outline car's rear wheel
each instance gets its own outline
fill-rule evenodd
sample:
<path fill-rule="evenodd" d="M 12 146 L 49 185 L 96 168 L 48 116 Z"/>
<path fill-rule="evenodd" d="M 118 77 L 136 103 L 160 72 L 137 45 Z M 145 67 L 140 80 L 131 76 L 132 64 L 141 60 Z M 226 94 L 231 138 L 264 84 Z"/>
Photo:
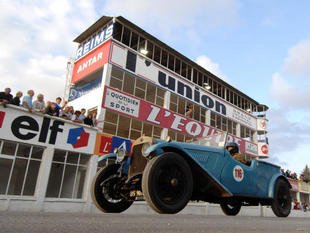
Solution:
<path fill-rule="evenodd" d="M 276 182 L 274 190 L 274 198 L 271 206 L 274 213 L 277 217 L 286 217 L 290 214 L 291 208 L 291 202 L 290 187 L 288 183 L 281 179 L 278 179 Z"/>
<path fill-rule="evenodd" d="M 241 204 L 237 203 L 235 204 L 221 203 L 220 205 L 223 212 L 227 215 L 231 216 L 235 216 L 239 213 L 241 208 Z"/>
<path fill-rule="evenodd" d="M 97 208 L 104 212 L 111 213 L 119 213 L 124 211 L 132 205 L 133 201 L 128 198 L 126 198 L 124 194 L 122 195 L 120 188 L 122 185 L 122 181 L 118 174 L 118 170 L 120 166 L 119 164 L 109 164 L 98 171 L 92 183 L 91 189 L 92 199 Z"/>
<path fill-rule="evenodd" d="M 187 162 L 179 155 L 175 153 L 169 152 L 153 158 L 153 159 L 147 163 L 144 171 L 142 181 L 142 189 L 145 198 L 150 207 L 159 213 L 172 214 L 179 212 L 186 206 L 191 197 L 193 188 L 193 180 L 191 170 Z"/>

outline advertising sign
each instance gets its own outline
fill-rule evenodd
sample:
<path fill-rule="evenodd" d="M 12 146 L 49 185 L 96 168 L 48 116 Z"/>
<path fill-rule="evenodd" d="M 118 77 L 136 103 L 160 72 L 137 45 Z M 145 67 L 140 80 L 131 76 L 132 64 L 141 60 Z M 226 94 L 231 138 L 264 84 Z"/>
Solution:
<path fill-rule="evenodd" d="M 86 56 L 75 62 L 73 70 L 71 82 L 75 83 L 82 79 L 86 76 L 92 73 L 102 67 L 108 62 L 108 58 L 109 54 L 110 46 L 111 41 L 107 41 L 91 52 L 89 52 Z"/>
<path fill-rule="evenodd" d="M 107 107 L 118 112 L 120 112 L 126 115 L 127 115 L 138 118 L 139 114 L 140 99 L 133 98 L 127 95 L 114 90 L 109 88 L 106 88 L 104 107 Z"/>
<path fill-rule="evenodd" d="M 292 190 L 294 192 L 298 192 L 298 181 L 290 178 L 287 178 L 292 187 L 291 191 Z"/>
<path fill-rule="evenodd" d="M 14 108 L 8 107 L 4 109 L 6 110 L 0 109 L 0 116 L 3 115 L 3 123 L 0 129 L 0 137 L 3 139 L 22 142 L 42 146 L 53 146 L 58 149 L 71 150 L 84 153 L 92 154 L 94 147 L 96 134 L 95 130 L 91 129 L 67 122 L 59 118 L 51 117 L 47 115 L 32 114 L 27 111 L 20 110 Z"/>
<path fill-rule="evenodd" d="M 76 61 L 80 59 L 82 57 L 86 55 L 93 50 L 102 44 L 108 39 L 112 36 L 113 32 L 113 24 L 112 24 L 103 28 L 97 32 L 98 33 L 92 36 L 88 39 L 79 45 L 79 46 L 76 53 Z"/>
<path fill-rule="evenodd" d="M 262 131 L 267 131 L 268 129 L 268 120 L 266 119 L 257 119 L 257 130 Z"/>
<path fill-rule="evenodd" d="M 112 142 L 112 136 L 110 135 L 102 134 L 98 133 L 96 137 L 96 142 L 94 152 L 94 154 L 99 155 L 101 155 L 110 153 L 112 146 L 111 148 Z"/>
<path fill-rule="evenodd" d="M 269 149 L 269 147 L 267 143 L 263 143 L 259 142 L 258 145 L 258 155 L 264 157 L 268 157 Z"/>
<path fill-rule="evenodd" d="M 124 147 L 125 150 L 130 153 L 132 144 L 131 140 L 124 138 L 116 136 L 108 135 L 109 134 L 98 133 L 96 139 L 96 144 L 94 154 L 100 155 L 104 155 L 113 152 L 114 148 L 117 148 Z"/>
<path fill-rule="evenodd" d="M 194 85 L 180 76 L 165 69 L 153 62 L 144 58 L 113 42 L 111 48 L 111 56 L 109 62 L 129 71 L 134 73 L 140 77 L 149 81 L 184 98 L 185 98 L 226 117 L 231 119 L 241 124 L 253 129 L 257 130 L 257 119 L 248 113 L 237 108 L 226 101 L 219 98 L 210 92 L 197 85 Z"/>
<path fill-rule="evenodd" d="M 213 127 L 205 125 L 200 122 L 163 108 L 133 96 L 126 94 L 114 89 L 109 87 L 105 87 L 103 103 L 102 107 L 106 108 L 112 111 L 128 116 L 135 118 L 141 121 L 172 130 L 181 134 L 185 134 L 194 137 L 205 137 L 214 133 L 219 130 Z M 257 155 L 257 145 L 251 142 L 236 137 L 232 135 L 229 135 L 229 140 L 237 143 L 240 147 L 240 151 L 250 154 Z"/>
<path fill-rule="evenodd" d="M 88 93 L 94 89 L 99 88 L 101 85 L 102 79 L 102 75 L 100 72 L 100 77 L 97 78 L 91 81 L 84 84 L 79 84 L 71 87 L 70 89 L 69 96 L 68 100 L 69 102 L 74 100 Z"/>

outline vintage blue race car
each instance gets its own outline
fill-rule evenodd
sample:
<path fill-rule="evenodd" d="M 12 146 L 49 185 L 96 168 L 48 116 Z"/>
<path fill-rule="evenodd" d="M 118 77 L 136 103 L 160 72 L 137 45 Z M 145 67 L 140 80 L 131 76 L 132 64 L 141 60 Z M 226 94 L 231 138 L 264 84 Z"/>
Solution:
<path fill-rule="evenodd" d="M 114 153 L 106 155 L 104 159 L 113 159 L 114 163 L 109 163 L 97 172 L 92 184 L 92 197 L 96 206 L 104 212 L 118 213 L 127 209 L 139 197 L 143 196 L 150 207 L 159 213 L 172 214 L 181 211 L 189 201 L 202 201 L 214 203 L 219 203 L 225 215 L 237 215 L 242 206 L 270 205 L 275 215 L 279 217 L 287 217 L 290 213 L 291 207 L 290 184 L 280 171 L 280 167 L 260 160 L 251 160 L 245 164 L 235 160 L 225 148 L 226 134 L 218 133 L 206 138 L 195 140 L 189 143 L 184 143 L 167 140 L 156 140 L 150 137 L 140 137 L 133 143 L 132 151 L 129 155 L 124 148 L 115 148 Z"/>

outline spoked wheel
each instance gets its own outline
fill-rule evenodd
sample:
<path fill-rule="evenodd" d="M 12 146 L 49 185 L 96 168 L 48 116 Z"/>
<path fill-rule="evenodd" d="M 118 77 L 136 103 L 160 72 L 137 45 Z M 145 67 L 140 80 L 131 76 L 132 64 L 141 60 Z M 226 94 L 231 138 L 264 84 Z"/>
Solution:
<path fill-rule="evenodd" d="M 223 203 L 220 204 L 222 210 L 226 215 L 231 216 L 235 216 L 239 213 L 241 208 L 241 204 L 237 203 L 233 204 Z"/>
<path fill-rule="evenodd" d="M 192 195 L 193 185 L 191 170 L 186 161 L 180 156 L 174 153 L 169 152 L 154 158 L 148 163 L 144 171 L 142 181 L 142 188 L 145 199 L 152 209 L 159 213 L 173 214 L 179 212 L 186 206 Z"/>
<path fill-rule="evenodd" d="M 271 206 L 273 211 L 276 216 L 281 217 L 286 217 L 290 214 L 291 208 L 291 203 L 290 186 L 284 180 L 280 179 L 278 179 L 275 186 L 274 195 L 274 199 Z"/>
<path fill-rule="evenodd" d="M 127 198 L 122 194 L 120 190 L 120 186 L 122 185 L 122 181 L 117 172 L 119 168 L 120 164 L 110 164 L 98 171 L 93 181 L 91 189 L 92 199 L 97 208 L 104 212 L 111 213 L 119 213 L 124 211 L 132 205 L 133 201 Z"/>

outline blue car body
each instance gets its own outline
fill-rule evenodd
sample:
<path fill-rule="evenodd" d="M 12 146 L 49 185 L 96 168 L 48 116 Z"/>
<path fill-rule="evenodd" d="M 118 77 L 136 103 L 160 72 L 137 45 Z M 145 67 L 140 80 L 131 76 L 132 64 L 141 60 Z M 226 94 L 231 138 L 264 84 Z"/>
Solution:
<path fill-rule="evenodd" d="M 209 189 L 206 193 L 210 194 L 206 197 L 202 194 L 193 195 L 192 199 L 208 201 L 218 203 L 225 198 L 241 197 L 248 201 L 253 201 L 257 204 L 263 200 L 268 201 L 274 197 L 274 188 L 275 184 L 278 179 L 283 179 L 290 185 L 285 176 L 282 175 L 279 166 L 260 160 L 251 160 L 248 164 L 244 164 L 234 159 L 226 149 L 217 147 L 199 145 L 188 143 L 184 143 L 173 141 L 168 142 L 162 140 L 158 140 L 146 150 L 146 154 L 154 156 L 160 156 L 166 152 L 174 152 L 185 158 L 190 165 L 193 172 L 196 183 L 201 183 L 202 185 L 197 185 L 199 190 L 203 185 L 205 180 Z M 142 175 L 144 166 L 138 171 L 132 172 L 132 161 L 137 161 L 138 156 L 142 160 L 146 160 L 141 156 L 133 153 L 122 162 L 122 173 L 127 174 L 129 179 L 137 175 Z M 242 174 L 240 179 L 236 179 L 234 175 L 237 167 Z M 116 158 L 116 154 L 112 153 L 103 157 L 104 159 L 109 158 Z"/>
<path fill-rule="evenodd" d="M 258 198 L 274 198 L 274 186 L 277 179 L 284 179 L 289 184 L 285 176 L 281 172 L 279 166 L 260 160 L 251 160 L 247 165 L 235 160 L 225 148 L 214 147 L 198 145 L 187 143 L 182 143 L 172 141 L 174 142 L 163 142 L 157 143 L 148 148 L 147 153 L 150 154 L 156 154 L 158 157 L 166 151 L 175 151 L 190 159 L 190 161 L 195 163 L 218 185 L 222 188 L 222 193 L 226 196 L 238 196 Z M 243 171 L 243 179 L 237 181 L 234 177 L 234 168 L 237 166 L 241 167 Z"/>
<path fill-rule="evenodd" d="M 128 208 L 138 198 L 142 196 L 155 212 L 170 214 L 180 212 L 189 201 L 204 201 L 219 204 L 226 215 L 238 215 L 241 206 L 270 205 L 276 216 L 281 217 L 286 217 L 290 214 L 291 206 L 290 183 L 282 174 L 279 166 L 263 161 L 255 159 L 250 160 L 242 159 L 242 163 L 234 158 L 224 146 L 226 145 L 227 133 L 215 134 L 211 137 L 196 139 L 189 143 L 172 141 L 168 139 L 165 141 L 143 136 L 135 140 L 129 154 L 124 147 L 114 148 L 114 152 L 100 158 L 100 162 L 106 164 L 102 169 L 98 171 L 92 185 L 92 197 L 97 207 L 105 212 L 121 212 Z"/>

